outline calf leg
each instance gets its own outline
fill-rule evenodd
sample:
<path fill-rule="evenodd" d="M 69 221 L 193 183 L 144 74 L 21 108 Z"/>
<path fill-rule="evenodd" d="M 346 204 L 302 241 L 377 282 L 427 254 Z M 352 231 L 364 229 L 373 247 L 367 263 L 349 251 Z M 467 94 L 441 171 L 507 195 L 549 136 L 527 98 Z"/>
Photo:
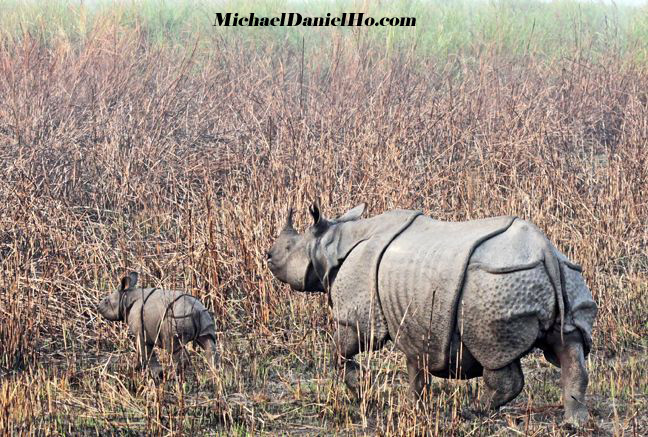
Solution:
<path fill-rule="evenodd" d="M 517 396 L 521 391 L 524 385 L 524 378 L 519 359 L 504 367 L 496 370 L 484 369 L 483 373 L 483 377 L 485 385 L 485 394 L 482 400 L 482 408 L 490 410 L 496 409 L 505 404 Z"/>
<path fill-rule="evenodd" d="M 208 363 L 213 370 L 219 362 L 219 356 L 216 345 L 215 338 L 211 335 L 204 335 L 197 338 L 196 341 L 203 350 L 206 356 Z"/>
<path fill-rule="evenodd" d="M 138 335 L 136 344 L 137 348 L 138 362 L 137 369 L 144 369 L 148 366 L 152 377 L 156 379 L 160 379 L 162 375 L 162 367 L 159 362 L 158 358 L 153 345 L 146 341 L 145 334 L 143 333 Z"/>
<path fill-rule="evenodd" d="M 167 343 L 166 350 L 172 353 L 171 357 L 174 364 L 178 373 L 184 370 L 188 361 L 187 351 L 184 344 L 179 337 L 175 336 Z"/>
<path fill-rule="evenodd" d="M 588 383 L 588 375 L 585 367 L 582 340 L 579 332 L 575 331 L 564 336 L 564 343 L 558 339 L 554 341 L 552 345 L 561 367 L 561 384 L 563 392 L 563 399 L 565 411 L 565 421 L 577 425 L 582 425 L 587 421 L 589 416 L 585 402 L 585 394 Z"/>

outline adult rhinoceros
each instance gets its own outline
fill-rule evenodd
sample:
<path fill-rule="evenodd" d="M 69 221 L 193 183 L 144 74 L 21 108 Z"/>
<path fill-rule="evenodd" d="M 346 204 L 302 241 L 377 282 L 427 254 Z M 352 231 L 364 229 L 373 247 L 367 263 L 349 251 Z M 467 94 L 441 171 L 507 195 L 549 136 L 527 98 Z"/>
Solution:
<path fill-rule="evenodd" d="M 499 217 L 463 222 L 443 222 L 426 217 L 419 211 L 395 210 L 367 219 L 360 219 L 365 207 L 363 203 L 333 221 L 323 218 L 316 204 L 309 209 L 315 223 L 302 235 L 293 228 L 291 208 L 284 228 L 267 255 L 268 265 L 275 277 L 298 291 L 327 292 L 337 328 L 334 338 L 334 358 L 336 365 L 345 370 L 345 382 L 353 391 L 358 388 L 358 365 L 352 358 L 359 352 L 379 349 L 390 339 L 406 355 L 411 390 L 418 400 L 431 375 L 456 378 L 484 377 L 483 408 L 495 409 L 516 397 L 523 388 L 524 379 L 519 359 L 535 347 L 541 348 L 549 361 L 560 368 L 566 420 L 580 424 L 588 419 L 584 393 L 589 382 L 583 359 L 590 351 L 592 325 L 598 309 L 581 275 L 581 268 L 567 260 L 532 223 L 513 217 Z"/>

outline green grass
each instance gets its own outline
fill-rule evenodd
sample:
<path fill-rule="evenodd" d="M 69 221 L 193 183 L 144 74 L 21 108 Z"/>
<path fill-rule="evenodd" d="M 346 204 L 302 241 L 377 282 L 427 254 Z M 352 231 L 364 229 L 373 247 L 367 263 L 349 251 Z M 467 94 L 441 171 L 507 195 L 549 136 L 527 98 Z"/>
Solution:
<path fill-rule="evenodd" d="M 38 35 L 46 40 L 65 39 L 72 43 L 84 42 L 95 28 L 112 24 L 142 29 L 150 42 L 164 46 L 182 45 L 199 39 L 204 50 L 218 50 L 217 45 L 234 38 L 251 46 L 263 47 L 269 44 L 286 45 L 300 51 L 303 38 L 310 54 L 315 54 L 338 38 L 355 38 L 359 50 L 375 44 L 388 52 L 400 47 L 415 48 L 419 53 L 442 59 L 452 56 L 477 56 L 483 51 L 492 51 L 508 56 L 536 56 L 550 58 L 569 56 L 576 52 L 585 57 L 601 56 L 612 47 L 645 60 L 648 46 L 648 6 L 640 7 L 596 2 L 515 0 L 501 1 L 458 0 L 450 2 L 439 0 L 417 0 L 394 2 L 329 1 L 325 2 L 249 1 L 220 2 L 205 0 L 193 0 L 181 2 L 159 0 L 125 1 L 66 2 L 61 0 L 43 1 L 0 0 L 0 27 L 5 37 L 14 38 L 25 34 Z M 416 17 L 417 23 L 415 28 L 322 28 L 287 27 L 263 28 L 219 28 L 212 26 L 216 11 L 274 15 L 284 12 L 295 12 L 315 16 L 348 12 L 364 12 L 370 16 Z"/>

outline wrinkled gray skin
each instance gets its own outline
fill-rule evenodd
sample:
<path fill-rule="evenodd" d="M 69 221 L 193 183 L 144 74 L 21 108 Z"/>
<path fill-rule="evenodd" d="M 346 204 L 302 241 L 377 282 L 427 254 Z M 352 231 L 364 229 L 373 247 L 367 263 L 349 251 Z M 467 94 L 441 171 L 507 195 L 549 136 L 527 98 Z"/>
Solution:
<path fill-rule="evenodd" d="M 519 359 L 535 347 L 541 348 L 550 362 L 560 368 L 566 421 L 581 425 L 589 418 L 584 398 L 588 380 L 584 359 L 591 347 L 591 330 L 597 308 L 577 266 L 571 263 L 552 245 L 538 228 L 520 218 L 506 217 L 468 222 L 439 222 L 411 211 L 396 211 L 361 220 L 364 203 L 335 220 L 323 219 L 316 204 L 309 209 L 315 224 L 304 233 L 299 235 L 293 226 L 291 208 L 286 224 L 272 247 L 266 254 L 269 267 L 275 277 L 297 291 L 329 293 L 329 301 L 337 327 L 334 337 L 333 359 L 337 367 L 343 369 L 345 384 L 357 394 L 359 382 L 359 366 L 352 358 L 360 352 L 379 349 L 390 339 L 406 355 L 411 390 L 418 401 L 429 384 L 430 375 L 447 378 L 484 377 L 485 391 L 480 409 L 497 409 L 521 393 L 524 381 Z M 430 234 L 439 226 L 446 226 L 460 239 L 465 233 L 478 231 L 482 225 L 496 230 L 476 243 L 467 253 L 465 265 L 447 266 L 444 262 L 457 262 L 460 257 L 448 261 L 437 256 L 437 265 L 419 265 L 426 247 L 442 241 L 453 241 L 453 235 Z M 369 267 L 370 244 L 382 236 L 374 234 L 376 229 L 393 229 L 382 222 L 399 218 L 399 227 L 379 251 L 375 273 Z M 443 284 L 452 271 L 460 271 L 455 307 L 451 288 L 437 287 L 429 293 L 427 283 Z M 448 326 L 448 356 L 443 360 L 445 333 L 430 331 Z M 456 308 L 445 314 L 437 313 L 445 308 Z"/>
<path fill-rule="evenodd" d="M 136 288 L 138 273 L 132 272 L 123 278 L 119 289 L 101 300 L 98 306 L 99 313 L 109 321 L 126 321 L 130 331 L 136 338 L 138 354 L 138 368 L 145 368 L 149 366 L 152 376 L 158 380 L 162 374 L 162 369 L 154 349 L 155 344 L 172 353 L 173 360 L 178 364 L 184 364 L 184 344 L 192 341 L 203 349 L 211 366 L 215 365 L 218 360 L 215 327 L 212 317 L 199 300 L 194 297 L 178 291 L 172 291 L 153 288 Z"/>

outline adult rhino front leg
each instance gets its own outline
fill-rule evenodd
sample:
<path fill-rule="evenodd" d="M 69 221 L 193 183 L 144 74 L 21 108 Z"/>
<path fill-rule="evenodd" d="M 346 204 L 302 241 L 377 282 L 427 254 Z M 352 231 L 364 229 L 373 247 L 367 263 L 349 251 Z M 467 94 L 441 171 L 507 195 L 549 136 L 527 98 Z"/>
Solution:
<path fill-rule="evenodd" d="M 561 369 L 561 383 L 563 394 L 563 399 L 565 411 L 564 416 L 566 422 L 579 426 L 584 424 L 588 420 L 589 416 L 585 402 L 585 394 L 588 384 L 588 375 L 585 367 L 582 337 L 577 330 L 565 335 L 562 342 L 558 333 L 552 333 L 550 339 L 551 345 L 558 359 Z"/>
<path fill-rule="evenodd" d="M 355 327 L 348 325 L 343 325 L 339 324 L 333 338 L 333 361 L 336 368 L 343 370 L 344 381 L 347 386 L 358 398 L 360 394 L 361 366 L 353 359 L 358 353 L 371 350 L 375 351 L 380 349 L 386 342 L 387 338 L 378 339 L 368 336 Z"/>
<path fill-rule="evenodd" d="M 360 351 L 360 341 L 359 336 L 355 330 L 348 326 L 338 326 L 333 338 L 333 346 L 332 357 L 335 368 L 339 370 L 342 369 L 344 381 L 347 386 L 355 395 L 359 395 L 360 377 L 360 365 L 353 359 Z"/>

